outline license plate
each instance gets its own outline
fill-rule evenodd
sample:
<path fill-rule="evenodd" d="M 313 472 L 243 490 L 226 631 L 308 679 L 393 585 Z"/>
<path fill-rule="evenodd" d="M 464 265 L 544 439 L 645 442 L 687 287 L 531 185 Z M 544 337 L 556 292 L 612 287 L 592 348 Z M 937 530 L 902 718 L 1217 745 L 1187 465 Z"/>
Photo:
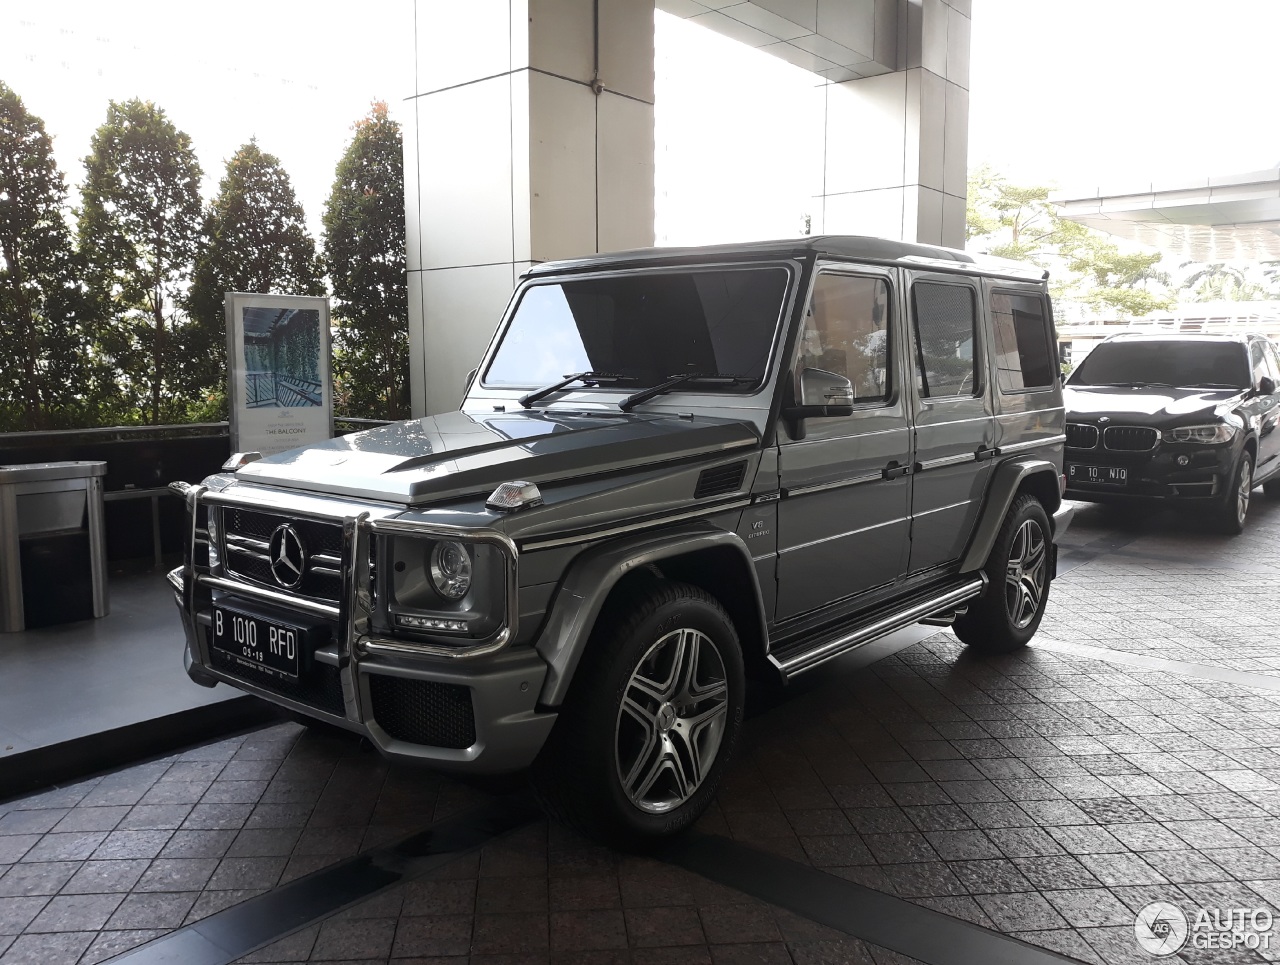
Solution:
<path fill-rule="evenodd" d="M 302 654 L 306 645 L 308 631 L 304 628 L 216 606 L 213 610 L 212 646 L 236 659 L 240 664 L 269 674 L 294 678 L 298 677 Z"/>
<path fill-rule="evenodd" d="M 1068 481 L 1092 484 L 1122 486 L 1127 484 L 1127 469 L 1120 467 L 1109 467 L 1074 464 L 1070 464 L 1068 468 Z"/>

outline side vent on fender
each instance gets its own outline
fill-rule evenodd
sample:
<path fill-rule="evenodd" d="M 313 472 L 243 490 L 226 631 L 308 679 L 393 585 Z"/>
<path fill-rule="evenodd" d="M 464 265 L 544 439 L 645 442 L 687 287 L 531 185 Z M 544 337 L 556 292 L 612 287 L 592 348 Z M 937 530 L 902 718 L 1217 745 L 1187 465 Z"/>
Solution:
<path fill-rule="evenodd" d="M 703 498 L 735 492 L 739 489 L 742 483 L 746 467 L 745 460 L 736 463 L 705 470 L 700 474 L 694 493 L 694 498 Z"/>

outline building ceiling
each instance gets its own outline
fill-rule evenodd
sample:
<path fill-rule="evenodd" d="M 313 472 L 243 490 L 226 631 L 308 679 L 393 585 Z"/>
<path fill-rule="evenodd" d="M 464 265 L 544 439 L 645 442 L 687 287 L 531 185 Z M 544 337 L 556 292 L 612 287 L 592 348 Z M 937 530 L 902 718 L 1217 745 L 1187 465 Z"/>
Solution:
<path fill-rule="evenodd" d="M 697 23 L 751 47 L 758 48 L 838 83 L 895 71 L 898 65 L 899 4 L 894 0 L 657 0 L 657 7 L 667 13 Z M 969 5 L 969 0 L 949 0 L 949 5 L 963 9 Z"/>
<path fill-rule="evenodd" d="M 1262 171 L 1172 184 L 1150 184 L 1057 193 L 1050 198 L 1066 218 L 1110 234 L 1147 245 L 1189 261 L 1280 260 L 1280 166 Z"/>

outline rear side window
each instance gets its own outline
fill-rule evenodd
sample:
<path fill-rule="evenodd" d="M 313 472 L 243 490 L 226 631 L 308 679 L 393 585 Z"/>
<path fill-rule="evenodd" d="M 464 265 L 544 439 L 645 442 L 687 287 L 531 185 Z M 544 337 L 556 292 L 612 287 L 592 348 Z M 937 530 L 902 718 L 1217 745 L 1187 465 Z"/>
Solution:
<path fill-rule="evenodd" d="M 975 298 L 973 290 L 967 286 L 929 283 L 917 283 L 912 290 L 920 394 L 923 398 L 938 399 L 976 396 L 980 388 L 977 371 Z"/>
<path fill-rule="evenodd" d="M 1010 393 L 1051 386 L 1056 380 L 1057 374 L 1051 351 L 1043 299 L 1037 296 L 1007 292 L 994 292 L 991 301 L 995 338 L 995 347 L 998 385 L 1002 392 Z"/>

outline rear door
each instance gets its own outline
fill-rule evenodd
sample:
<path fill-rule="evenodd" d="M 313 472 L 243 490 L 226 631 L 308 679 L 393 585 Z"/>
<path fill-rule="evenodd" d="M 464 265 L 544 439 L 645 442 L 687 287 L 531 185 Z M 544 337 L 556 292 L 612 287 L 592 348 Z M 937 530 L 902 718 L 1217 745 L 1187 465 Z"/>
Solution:
<path fill-rule="evenodd" d="M 855 407 L 851 416 L 806 419 L 804 438 L 795 438 L 785 425 L 778 428 L 782 497 L 778 509 L 778 620 L 799 615 L 897 579 L 905 570 L 907 557 L 911 435 L 908 415 L 911 393 L 902 381 L 902 315 L 891 271 L 827 266 L 816 274 L 793 367 L 794 379 L 807 367 L 850 379 Z"/>
<path fill-rule="evenodd" d="M 982 324 L 983 304 L 978 280 L 965 276 L 912 271 L 907 302 L 914 373 L 915 437 L 914 471 L 911 498 L 911 543 L 909 571 L 915 573 L 960 559 L 975 526 L 996 453 L 995 425 Z"/>

